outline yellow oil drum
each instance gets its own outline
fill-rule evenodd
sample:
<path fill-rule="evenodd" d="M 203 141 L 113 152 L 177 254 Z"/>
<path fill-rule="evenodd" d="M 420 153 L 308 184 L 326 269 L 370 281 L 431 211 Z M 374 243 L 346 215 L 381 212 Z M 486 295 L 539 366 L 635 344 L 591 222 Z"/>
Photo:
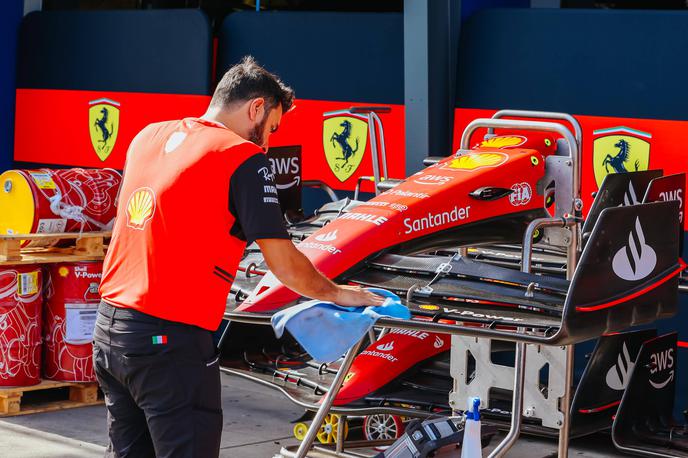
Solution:
<path fill-rule="evenodd" d="M 116 198 L 121 182 L 121 174 L 113 169 L 74 169 L 63 169 L 10 170 L 0 174 L 0 234 L 20 234 L 95 231 L 111 229 L 116 213 Z M 23 245 L 37 246 L 41 244 L 34 241 Z"/>

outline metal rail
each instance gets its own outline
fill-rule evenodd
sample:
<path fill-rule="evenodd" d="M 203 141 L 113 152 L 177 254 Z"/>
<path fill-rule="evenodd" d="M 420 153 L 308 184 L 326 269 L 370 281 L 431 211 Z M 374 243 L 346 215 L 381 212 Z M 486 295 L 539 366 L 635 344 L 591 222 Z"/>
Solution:
<path fill-rule="evenodd" d="M 431 411 L 422 409 L 387 406 L 356 407 L 352 408 L 338 406 L 334 406 L 329 410 L 331 412 L 343 415 L 358 416 L 371 415 L 380 413 L 394 415 L 403 416 L 430 417 L 437 414 Z M 283 387 L 262 379 L 253 376 L 241 370 L 234 369 L 220 366 L 220 371 L 258 384 L 278 391 L 287 397 L 294 404 L 307 410 L 316 411 L 321 407 L 318 403 L 313 403 L 305 402 L 293 396 Z"/>
<path fill-rule="evenodd" d="M 489 456 L 489 458 L 500 458 L 506 455 L 507 451 L 513 446 L 520 435 L 523 415 L 523 401 L 526 363 L 526 350 L 524 342 L 516 342 L 514 374 L 514 387 L 512 397 L 511 422 L 509 431 L 503 440 L 497 446 Z M 569 220 L 558 218 L 541 218 L 532 221 L 527 228 L 524 235 L 521 265 L 522 265 L 521 271 L 527 273 L 531 273 L 532 260 L 533 238 L 536 230 L 546 227 L 565 227 L 568 225 L 576 224 L 574 220 Z M 518 328 L 518 332 L 525 332 L 524 328 Z M 569 417 L 565 412 L 564 417 Z M 568 444 L 568 435 L 566 441 Z"/>
<path fill-rule="evenodd" d="M 561 135 L 568 144 L 570 160 L 566 165 L 571 167 L 571 206 L 563 218 L 545 218 L 532 221 L 528 227 L 524 236 L 522 259 L 522 271 L 530 272 L 533 234 L 538 228 L 552 226 L 570 227 L 572 235 L 567 252 L 567 278 L 571 279 L 577 263 L 580 232 L 578 223 L 582 208 L 580 197 L 581 154 L 580 149 L 580 127 L 574 118 L 568 119 L 567 115 L 530 112 L 530 115 L 540 114 L 549 119 L 562 119 L 570 121 L 576 131 L 576 137 L 563 124 L 547 122 L 495 119 L 476 119 L 467 126 L 461 137 L 461 150 L 468 150 L 473 133 L 480 128 L 502 128 L 552 132 Z M 525 368 L 525 343 L 556 345 L 567 338 L 560 327 L 552 336 L 528 334 L 526 329 L 518 328 L 516 333 L 494 329 L 458 326 L 432 322 L 381 318 L 376 325 L 391 328 L 423 330 L 455 335 L 494 338 L 516 342 L 516 359 L 511 427 L 506 437 L 496 448 L 491 457 L 503 457 L 519 437 L 522 420 L 523 389 Z M 312 423 L 295 456 L 299 458 L 305 458 L 325 417 L 330 410 L 360 346 L 367 334 L 346 353 L 344 360 L 320 406 Z M 573 365 L 572 346 L 568 345 L 565 380 L 566 386 L 561 409 L 565 415 L 559 438 L 559 457 L 568 457 L 568 446 L 570 419 L 570 395 Z M 371 109 L 368 113 L 376 192 L 380 177 L 377 150 L 375 123 L 381 120 Z M 256 324 L 270 324 L 269 317 L 228 313 L 227 317 L 232 320 Z M 494 114 L 498 117 L 511 115 L 530 116 L 522 112 L 505 111 Z M 382 157 L 386 175 L 386 159 L 382 140 Z M 565 309 L 562 314 L 562 321 L 565 316 Z"/>
<path fill-rule="evenodd" d="M 580 199 L 581 161 L 580 150 L 576 139 L 568 128 L 558 123 L 548 122 L 513 120 L 480 118 L 469 123 L 462 135 L 460 146 L 461 150 L 468 150 L 470 146 L 470 140 L 475 131 L 480 128 L 502 128 L 523 130 L 553 132 L 561 135 L 568 144 L 570 153 L 572 172 L 572 197 L 570 214 L 576 215 L 576 206 L 580 204 L 574 200 Z"/>
<path fill-rule="evenodd" d="M 582 201 L 580 197 L 581 171 L 581 151 L 579 147 L 579 142 L 563 124 L 548 122 L 479 118 L 469 123 L 462 135 L 460 146 L 461 150 L 467 150 L 470 146 L 470 139 L 478 128 L 502 128 L 535 131 L 553 132 L 562 136 L 567 143 L 569 148 L 570 166 L 572 170 L 570 204 L 566 216 L 572 216 L 578 218 L 582 217 Z M 571 227 L 571 239 L 568 244 L 567 255 L 567 278 L 571 278 L 577 262 L 580 242 L 580 227 L 576 224 Z M 564 205 L 561 203 L 556 205 Z"/>
<path fill-rule="evenodd" d="M 566 113 L 526 110 L 504 109 L 505 110 L 500 110 L 493 114 L 492 119 L 499 119 L 507 117 L 515 117 L 539 119 L 561 120 L 570 123 L 574 130 L 575 137 L 579 147 L 581 147 L 582 137 L 582 129 L 578 120 L 571 115 Z M 489 128 L 487 133 L 492 134 L 494 133 L 494 128 Z"/>
<path fill-rule="evenodd" d="M 305 458 L 315 439 L 319 430 L 335 399 L 356 356 L 359 348 L 367 336 L 367 334 L 349 349 L 335 377 L 329 390 L 322 401 L 321 407 L 318 410 L 307 432 L 296 453 L 296 458 Z"/>

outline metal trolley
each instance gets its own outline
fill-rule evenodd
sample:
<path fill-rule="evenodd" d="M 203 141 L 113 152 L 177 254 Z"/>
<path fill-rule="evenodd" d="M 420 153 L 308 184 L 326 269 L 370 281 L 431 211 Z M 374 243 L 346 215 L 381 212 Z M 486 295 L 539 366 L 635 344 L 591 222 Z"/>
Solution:
<path fill-rule="evenodd" d="M 576 120 L 568 114 L 505 110 L 496 113 L 493 118 L 475 119 L 463 132 L 459 154 L 468 150 L 472 135 L 479 129 L 488 129 L 488 136 L 496 129 L 506 129 L 548 132 L 559 135 L 563 142 L 560 154 L 547 157 L 545 179 L 556 183 L 555 191 L 556 209 L 551 217 L 533 220 L 526 229 L 522 244 L 521 271 L 530 274 L 534 233 L 542 229 L 549 242 L 566 248 L 567 275 L 570 285 L 564 302 L 560 321 L 546 329 L 529 327 L 527 321 L 513 328 L 479 327 L 420 320 L 402 320 L 383 318 L 376 323 L 378 327 L 434 332 L 452 335 L 451 359 L 461 350 L 461 338 L 496 339 L 515 343 L 515 364 L 513 372 L 513 391 L 511 424 L 507 435 L 490 456 L 503 457 L 519 437 L 523 420 L 527 343 L 539 348 L 556 350 L 552 353 L 564 375 L 559 374 L 561 396 L 549 405 L 556 417 L 555 428 L 559 428 L 558 457 L 568 456 L 570 429 L 571 388 L 573 384 L 573 344 L 671 315 L 676 311 L 678 276 L 683 267 L 676 256 L 657 266 L 635 293 L 624 296 L 625 291 L 607 291 L 602 303 L 590 294 L 590 270 L 576 268 L 584 265 L 591 266 L 608 264 L 610 247 L 603 231 L 593 230 L 582 249 L 581 225 L 583 204 L 580 197 L 581 169 L 581 129 Z M 333 407 L 333 402 L 366 336 L 346 353 L 328 390 L 320 404 L 304 406 L 317 411 L 310 427 L 296 452 L 283 452 L 284 456 L 306 457 L 311 448 L 321 425 L 329 412 L 349 413 L 346 408 Z M 671 218 L 676 209 L 674 203 L 666 202 L 605 209 L 598 217 L 598 224 L 632 222 L 639 218 Z M 231 321 L 270 326 L 270 315 L 244 312 L 228 312 L 224 317 Z M 678 228 L 658 228 L 655 237 L 670 240 L 665 252 L 678 253 Z M 359 456 L 343 453 L 343 438 L 339 435 L 334 456 Z M 455 380 L 455 392 L 451 394 L 449 403 L 452 407 L 461 405 L 456 390 L 460 388 Z M 406 299 L 410 302 L 426 285 L 419 285 L 410 289 Z M 523 118 L 548 119 L 567 122 L 573 127 L 574 133 L 562 123 L 538 121 Z M 519 117 L 519 120 L 501 119 L 505 117 Z"/>

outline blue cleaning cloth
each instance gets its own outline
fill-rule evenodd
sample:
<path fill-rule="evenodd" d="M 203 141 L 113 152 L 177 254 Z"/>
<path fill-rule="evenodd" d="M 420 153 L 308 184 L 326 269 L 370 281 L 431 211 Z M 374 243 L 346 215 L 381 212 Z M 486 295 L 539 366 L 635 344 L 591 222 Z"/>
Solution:
<path fill-rule="evenodd" d="M 286 328 L 309 354 L 318 362 L 331 362 L 337 360 L 350 348 L 363 337 L 380 317 L 385 316 L 402 319 L 410 319 L 411 315 L 409 311 L 401 302 L 397 295 L 387 290 L 375 288 L 371 288 L 367 290 L 386 298 L 382 306 L 354 307 L 343 307 L 328 301 L 311 300 L 280 311 L 274 314 L 271 321 L 275 333 L 278 338 L 282 336 Z"/>

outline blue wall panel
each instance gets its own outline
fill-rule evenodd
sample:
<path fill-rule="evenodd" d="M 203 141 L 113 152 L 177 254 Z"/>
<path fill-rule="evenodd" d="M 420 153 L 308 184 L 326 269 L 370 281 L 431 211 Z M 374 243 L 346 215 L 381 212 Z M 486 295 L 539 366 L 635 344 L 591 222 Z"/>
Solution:
<path fill-rule="evenodd" d="M 200 10 L 177 10 L 55 11 L 37 12 L 27 15 L 21 26 L 17 65 L 17 88 L 97 90 L 159 93 L 208 94 L 210 89 L 211 36 L 208 19 Z"/>
<path fill-rule="evenodd" d="M 278 75 L 294 88 L 298 98 L 306 99 L 373 102 L 377 103 L 404 104 L 403 81 L 403 16 L 399 13 L 252 12 L 240 12 L 229 15 L 222 25 L 218 47 L 218 72 L 220 77 L 228 67 L 236 63 L 245 55 L 253 55 L 259 62 Z"/>
<path fill-rule="evenodd" d="M 15 82 L 17 35 L 23 12 L 23 0 L 7 0 L 0 5 L 0 171 L 10 168 L 12 162 L 14 119 Z"/>
<path fill-rule="evenodd" d="M 664 119 L 688 119 L 688 92 L 687 88 L 688 60 L 684 57 L 688 49 L 688 11 L 642 11 L 555 9 L 487 9 L 474 14 L 462 27 L 459 60 L 457 106 L 472 108 L 496 108 L 505 107 L 557 111 L 590 115 Z"/>

